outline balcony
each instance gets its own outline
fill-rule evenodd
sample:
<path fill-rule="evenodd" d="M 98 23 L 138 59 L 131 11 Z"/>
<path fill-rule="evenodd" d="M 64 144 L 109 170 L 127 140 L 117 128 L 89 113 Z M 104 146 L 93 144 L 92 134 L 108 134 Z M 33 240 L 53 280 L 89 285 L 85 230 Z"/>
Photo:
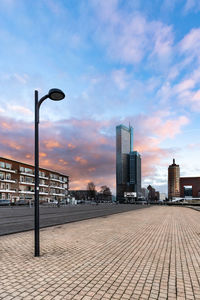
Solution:
<path fill-rule="evenodd" d="M 58 179 L 50 178 L 51 181 L 60 182 L 58 183 L 63 183 L 63 181 L 61 181 Z"/>
<path fill-rule="evenodd" d="M 16 180 L 8 179 L 4 179 L 0 178 L 1 183 L 2 182 L 15 183 L 16 183 Z"/>
<path fill-rule="evenodd" d="M 0 192 L 5 193 L 16 193 L 16 190 L 5 189 L 1 189 L 0 187 Z"/>
<path fill-rule="evenodd" d="M 36 192 L 32 191 L 27 191 L 23 190 L 25 191 L 19 191 L 20 194 L 34 194 Z"/>
<path fill-rule="evenodd" d="M 50 194 L 50 195 L 57 196 L 59 196 L 64 197 L 65 195 L 65 194 L 51 193 Z"/>
<path fill-rule="evenodd" d="M 49 193 L 47 192 L 39 192 L 39 195 L 49 195 Z"/>
<path fill-rule="evenodd" d="M 50 185 L 50 188 L 57 189 L 65 190 L 64 189 L 63 187 L 62 187 Z"/>
<path fill-rule="evenodd" d="M 14 170 L 4 168 L 0 167 L 0 171 L 2 171 L 12 173 L 16 173 L 16 171 Z"/>
<path fill-rule="evenodd" d="M 44 184 L 39 184 L 40 187 L 50 187 L 48 185 Z"/>
<path fill-rule="evenodd" d="M 35 177 L 35 175 L 33 174 L 20 171 L 20 174 L 23 175 L 33 177 Z"/>
<path fill-rule="evenodd" d="M 19 182 L 19 184 L 31 185 L 34 186 L 34 183 L 28 182 Z"/>
<path fill-rule="evenodd" d="M 47 177 L 39 175 L 39 178 L 49 180 L 49 177 Z"/>

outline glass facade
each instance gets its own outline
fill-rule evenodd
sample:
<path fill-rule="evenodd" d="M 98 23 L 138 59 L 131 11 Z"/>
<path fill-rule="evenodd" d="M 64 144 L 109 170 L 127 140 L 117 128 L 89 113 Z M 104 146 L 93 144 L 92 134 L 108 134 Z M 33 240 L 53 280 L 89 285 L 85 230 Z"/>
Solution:
<path fill-rule="evenodd" d="M 130 154 L 130 185 L 134 185 L 134 191 L 138 193 L 142 192 L 141 191 L 141 158 L 140 154 L 136 151 L 132 151 Z"/>
<path fill-rule="evenodd" d="M 133 129 L 131 126 L 127 127 L 123 125 L 116 126 L 116 177 L 117 199 L 124 198 L 124 192 L 140 192 L 141 188 L 141 158 L 138 152 L 133 150 Z"/>

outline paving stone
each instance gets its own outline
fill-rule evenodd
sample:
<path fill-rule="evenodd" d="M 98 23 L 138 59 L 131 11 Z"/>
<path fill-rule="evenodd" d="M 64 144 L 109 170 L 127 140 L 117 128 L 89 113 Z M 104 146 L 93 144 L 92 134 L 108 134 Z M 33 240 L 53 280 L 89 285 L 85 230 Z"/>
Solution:
<path fill-rule="evenodd" d="M 105 218 L 99 218 L 58 226 L 51 227 L 41 230 L 40 234 L 41 256 L 37 258 L 33 257 L 34 235 L 32 231 L 4 236 L 0 236 L 0 299 L 27 300 L 31 299 L 35 300 L 68 299 L 72 300 L 109 299 L 137 299 L 153 299 L 172 299 L 185 300 L 200 299 L 200 243 L 199 239 L 200 233 L 200 212 L 183 207 L 168 207 L 157 206 L 109 216 Z"/>

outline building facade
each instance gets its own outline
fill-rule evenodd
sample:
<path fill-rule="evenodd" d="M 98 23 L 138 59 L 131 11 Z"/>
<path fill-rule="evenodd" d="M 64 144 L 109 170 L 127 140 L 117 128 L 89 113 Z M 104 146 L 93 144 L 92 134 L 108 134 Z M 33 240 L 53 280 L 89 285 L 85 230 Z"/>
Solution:
<path fill-rule="evenodd" d="M 180 197 L 180 169 L 179 165 L 176 165 L 175 160 L 174 158 L 173 160 L 173 164 L 168 167 L 168 196 L 169 200 L 173 200 L 171 199 L 175 197 Z"/>
<path fill-rule="evenodd" d="M 130 151 L 130 170 L 129 174 L 130 178 L 130 185 L 134 191 L 135 192 L 139 195 L 141 194 L 141 158 L 140 154 L 136 151 L 132 151 L 131 153 Z"/>
<path fill-rule="evenodd" d="M 141 197 L 146 200 L 148 200 L 149 190 L 146 188 L 141 188 Z"/>
<path fill-rule="evenodd" d="M 137 151 L 133 151 L 133 129 L 131 126 L 127 127 L 123 125 L 118 125 L 116 128 L 116 193 L 118 201 L 124 201 L 124 193 L 131 192 L 141 193 L 141 159 L 140 155 Z"/>
<path fill-rule="evenodd" d="M 148 201 L 150 202 L 154 202 L 155 200 L 156 192 L 155 188 L 153 188 L 150 184 L 147 188 L 149 192 L 148 195 Z"/>
<path fill-rule="evenodd" d="M 21 162 L 1 157 L 0 158 L 0 199 L 6 199 L 12 202 L 16 202 L 20 200 L 30 201 L 34 201 L 35 196 L 34 185 L 35 183 L 34 166 Z M 66 198 L 68 193 L 69 183 L 69 176 L 57 172 L 42 168 L 39 168 L 39 198 L 40 202 L 50 202 L 55 200 L 60 201 Z"/>
<path fill-rule="evenodd" d="M 180 197 L 187 198 L 185 197 L 194 198 L 200 198 L 200 177 L 181 177 L 180 180 Z"/>

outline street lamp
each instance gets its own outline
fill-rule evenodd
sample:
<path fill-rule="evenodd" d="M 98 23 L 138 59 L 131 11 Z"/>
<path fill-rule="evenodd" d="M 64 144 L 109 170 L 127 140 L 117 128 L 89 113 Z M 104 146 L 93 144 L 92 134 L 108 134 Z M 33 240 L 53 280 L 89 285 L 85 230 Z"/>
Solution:
<path fill-rule="evenodd" d="M 39 91 L 35 90 L 35 257 L 39 257 L 40 256 L 39 233 L 39 129 L 39 110 L 40 106 L 45 99 L 50 98 L 50 99 L 55 101 L 59 101 L 65 98 L 65 94 L 59 89 L 53 88 L 54 89 L 50 89 L 48 94 L 44 96 L 39 100 L 38 99 L 38 92 Z"/>

